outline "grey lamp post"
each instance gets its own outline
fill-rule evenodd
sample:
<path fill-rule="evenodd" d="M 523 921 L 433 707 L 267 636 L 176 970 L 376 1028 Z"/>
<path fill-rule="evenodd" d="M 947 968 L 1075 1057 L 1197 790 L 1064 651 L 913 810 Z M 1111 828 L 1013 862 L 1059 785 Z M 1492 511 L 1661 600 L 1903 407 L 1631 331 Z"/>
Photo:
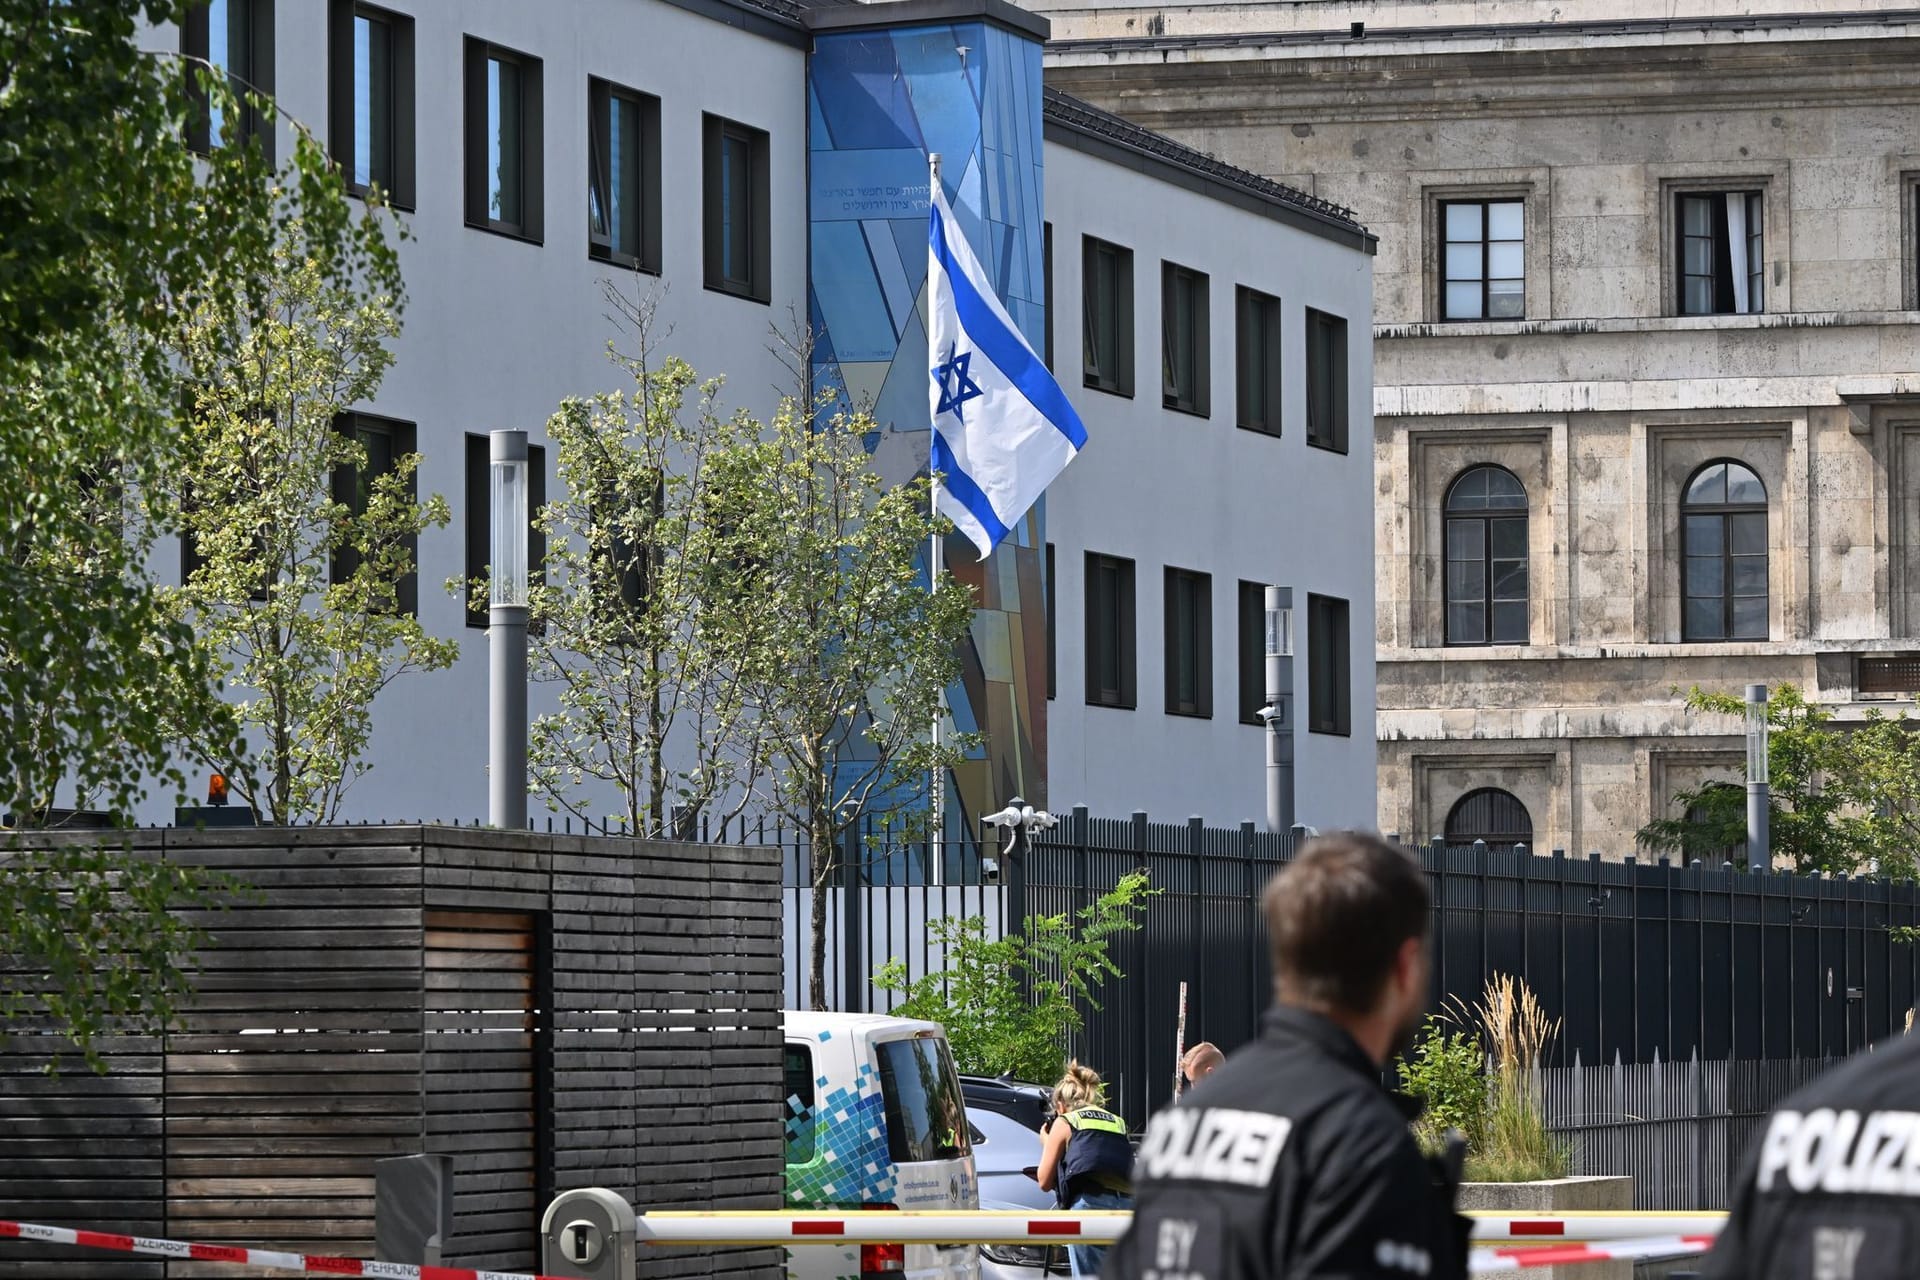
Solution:
<path fill-rule="evenodd" d="M 1293 681 L 1292 591 L 1290 587 L 1267 586 L 1264 591 L 1266 704 L 1258 713 L 1267 726 L 1266 763 L 1266 794 L 1268 830 L 1281 834 L 1293 828 L 1295 815 L 1294 742 L 1292 709 Z"/>
<path fill-rule="evenodd" d="M 527 664 L 529 479 L 527 433 L 519 430 L 495 430 L 490 433 L 489 495 L 491 524 L 489 626 L 489 824 L 498 828 L 523 829 L 527 826 Z"/>
<path fill-rule="evenodd" d="M 1748 684 L 1746 691 L 1746 737 L 1747 759 L 1746 780 L 1748 860 L 1750 872 L 1771 867 L 1768 741 L 1768 686 L 1764 684 Z"/>

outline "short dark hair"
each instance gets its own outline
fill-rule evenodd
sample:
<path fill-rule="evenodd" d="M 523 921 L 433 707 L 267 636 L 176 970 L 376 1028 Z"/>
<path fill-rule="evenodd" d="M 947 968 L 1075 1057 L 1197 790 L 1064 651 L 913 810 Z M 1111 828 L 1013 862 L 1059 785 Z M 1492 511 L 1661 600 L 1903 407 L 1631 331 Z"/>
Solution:
<path fill-rule="evenodd" d="M 1359 832 L 1337 832 L 1311 839 L 1294 860 L 1272 879 L 1264 893 L 1263 908 L 1269 931 L 1277 995 L 1285 1003 L 1364 1014 L 1375 1008 L 1399 952 L 1407 940 L 1428 937 L 1432 899 L 1424 870 L 1411 856 L 1377 837 Z"/>

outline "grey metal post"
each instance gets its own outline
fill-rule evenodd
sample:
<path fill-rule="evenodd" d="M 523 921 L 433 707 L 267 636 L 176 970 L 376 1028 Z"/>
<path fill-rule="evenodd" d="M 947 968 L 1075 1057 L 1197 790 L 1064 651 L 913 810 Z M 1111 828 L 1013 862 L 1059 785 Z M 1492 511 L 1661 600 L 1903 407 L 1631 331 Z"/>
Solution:
<path fill-rule="evenodd" d="M 524 829 L 527 823 L 528 729 L 527 686 L 527 634 L 528 456 L 527 433 L 519 430 L 490 431 L 490 474 L 491 536 L 489 630 L 489 824 L 497 828 Z"/>
<path fill-rule="evenodd" d="M 1771 863 L 1767 703 L 1769 686 L 1763 684 L 1749 684 L 1746 690 L 1747 765 L 1746 797 L 1747 803 L 1747 839 L 1749 871 L 1770 869 Z"/>
<path fill-rule="evenodd" d="M 1294 742 L 1292 708 L 1293 681 L 1292 660 L 1292 592 L 1290 587 L 1266 586 L 1264 594 L 1266 625 L 1265 665 L 1266 703 L 1260 713 L 1267 726 L 1266 762 L 1267 828 L 1274 833 L 1286 833 L 1295 825 Z"/>

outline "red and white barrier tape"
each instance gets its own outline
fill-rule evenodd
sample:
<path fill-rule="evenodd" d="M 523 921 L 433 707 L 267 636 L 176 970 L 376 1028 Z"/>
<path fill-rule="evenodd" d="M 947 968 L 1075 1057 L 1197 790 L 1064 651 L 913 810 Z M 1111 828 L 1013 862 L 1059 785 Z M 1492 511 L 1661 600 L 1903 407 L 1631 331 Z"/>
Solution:
<path fill-rule="evenodd" d="M 554 1280 L 558 1278 L 434 1266 L 423 1266 L 277 1251 L 235 1246 L 199 1244 L 156 1238 L 137 1237 L 0 1220 L 0 1239 L 18 1239 L 110 1250 L 161 1257 L 294 1271 L 306 1275 L 371 1277 L 380 1280 Z"/>
<path fill-rule="evenodd" d="M 1712 1235 L 1686 1235 L 1622 1241 L 1607 1244 L 1536 1246 L 1473 1250 L 1469 1259 L 1469 1272 L 1474 1275 L 1495 1274 L 1547 1266 L 1563 1266 L 1609 1261 L 1653 1259 L 1689 1256 L 1706 1252 L 1714 1242 Z"/>
<path fill-rule="evenodd" d="M 839 1217 L 789 1214 L 652 1213 L 640 1216 L 638 1240 L 656 1244 L 952 1243 L 1027 1243 L 1039 1239 L 1071 1239 L 1094 1244 L 1117 1239 L 1131 1215 L 1123 1212 L 1060 1213 L 975 1212 L 971 1213 L 853 1213 Z M 373 1261 L 224 1245 L 201 1244 L 0 1220 L 0 1237 L 188 1260 L 292 1271 L 306 1275 L 371 1277 L 377 1280 L 555 1280 L 544 1276 Z M 1683 1256 L 1706 1252 L 1715 1238 L 1711 1232 L 1599 1243 L 1474 1249 L 1469 1260 L 1472 1274 L 1492 1274 L 1544 1266 L 1633 1259 Z M 713 1219 L 737 1219 L 724 1230 L 715 1229 Z M 1512 1219 L 1535 1226 L 1553 1219 Z"/>

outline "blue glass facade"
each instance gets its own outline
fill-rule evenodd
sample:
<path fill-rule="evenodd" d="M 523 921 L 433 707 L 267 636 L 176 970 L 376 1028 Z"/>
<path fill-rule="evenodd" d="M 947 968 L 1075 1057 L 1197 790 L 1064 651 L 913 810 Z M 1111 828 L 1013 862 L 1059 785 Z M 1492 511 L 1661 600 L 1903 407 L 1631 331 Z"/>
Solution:
<path fill-rule="evenodd" d="M 1037 349 L 1043 349 L 1044 315 L 1041 45 L 1036 41 L 984 21 L 824 33 L 817 35 L 808 78 L 811 267 L 808 297 L 816 383 L 871 408 L 881 427 L 872 445 L 884 476 L 900 482 L 926 469 L 930 436 L 925 296 L 930 152 L 942 156 L 942 180 L 960 226 L 991 274 L 1003 303 Z M 954 834 L 1017 794 L 1037 806 L 1045 804 L 1044 504 L 1035 508 L 984 564 L 968 545 L 948 541 L 946 572 L 975 588 L 979 599 L 962 683 L 949 698 L 956 727 L 983 734 L 984 744 L 951 778 L 948 829 Z"/>

